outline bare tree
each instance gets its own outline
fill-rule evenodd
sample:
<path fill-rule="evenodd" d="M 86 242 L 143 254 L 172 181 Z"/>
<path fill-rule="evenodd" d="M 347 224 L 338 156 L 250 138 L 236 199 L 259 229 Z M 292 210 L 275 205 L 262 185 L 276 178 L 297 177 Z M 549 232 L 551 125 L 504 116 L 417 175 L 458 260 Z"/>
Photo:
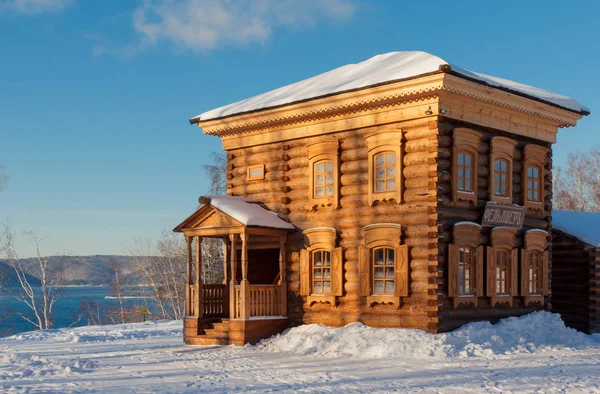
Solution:
<path fill-rule="evenodd" d="M 30 281 L 30 277 L 24 267 L 23 262 L 16 250 L 14 236 L 9 225 L 5 224 L 0 235 L 0 249 L 6 257 L 7 264 L 13 268 L 19 284 L 19 289 L 13 293 L 14 297 L 25 304 L 32 312 L 35 317 L 31 318 L 18 311 L 20 317 L 34 326 L 38 329 L 50 329 L 53 324 L 52 311 L 55 304 L 61 297 L 62 291 L 61 285 L 65 283 L 65 266 L 68 256 L 61 256 L 59 264 L 49 269 L 48 260 L 40 253 L 40 239 L 32 232 L 25 233 L 33 243 L 36 252 L 34 273 L 38 276 L 40 283 L 40 289 L 37 295 Z"/>
<path fill-rule="evenodd" d="M 88 325 L 99 325 L 103 324 L 102 313 L 98 302 L 84 298 L 80 300 L 79 308 L 78 312 L 79 320 L 84 319 Z"/>
<path fill-rule="evenodd" d="M 121 277 L 122 267 L 117 261 L 111 261 L 106 263 L 112 272 L 111 287 L 114 295 L 117 300 L 117 309 L 116 313 L 109 312 L 109 317 L 114 321 L 113 315 L 118 316 L 118 321 L 122 324 L 124 324 L 126 320 L 125 317 L 125 312 L 124 305 L 122 279 Z"/>
<path fill-rule="evenodd" d="M 227 158 L 225 152 L 211 152 L 211 164 L 204 165 L 204 169 L 210 180 L 210 192 L 214 194 L 226 194 L 226 178 Z"/>
<path fill-rule="evenodd" d="M 600 150 L 593 148 L 588 152 L 578 152 L 575 154 L 569 154 L 565 169 L 557 168 L 554 178 L 553 191 L 553 206 L 555 209 L 589 211 L 600 211 Z"/>

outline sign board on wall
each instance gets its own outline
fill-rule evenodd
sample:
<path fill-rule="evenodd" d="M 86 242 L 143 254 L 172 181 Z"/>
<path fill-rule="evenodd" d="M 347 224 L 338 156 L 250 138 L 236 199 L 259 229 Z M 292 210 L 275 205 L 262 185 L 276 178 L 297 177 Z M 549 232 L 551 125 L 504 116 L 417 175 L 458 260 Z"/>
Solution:
<path fill-rule="evenodd" d="M 498 227 L 498 226 L 522 229 L 525 217 L 526 207 L 515 205 L 506 205 L 489 202 L 486 205 L 481 226 Z"/>

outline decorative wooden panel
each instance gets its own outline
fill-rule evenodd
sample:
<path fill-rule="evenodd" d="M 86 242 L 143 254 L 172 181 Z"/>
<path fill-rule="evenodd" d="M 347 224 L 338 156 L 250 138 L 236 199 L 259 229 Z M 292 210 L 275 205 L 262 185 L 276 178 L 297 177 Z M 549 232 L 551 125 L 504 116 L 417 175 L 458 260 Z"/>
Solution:
<path fill-rule="evenodd" d="M 338 247 L 333 250 L 331 254 L 331 295 L 338 296 L 343 296 L 343 269 L 342 252 L 342 248 Z"/>
<path fill-rule="evenodd" d="M 396 258 L 395 277 L 396 282 L 395 285 L 395 295 L 399 297 L 407 297 L 409 293 L 409 288 L 408 249 L 408 245 L 401 245 L 395 249 Z"/>
<path fill-rule="evenodd" d="M 484 285 L 484 246 L 479 246 L 476 250 L 476 273 L 475 271 L 476 279 L 475 283 L 476 289 L 476 293 L 475 291 L 476 296 L 485 296 Z"/>
<path fill-rule="evenodd" d="M 486 295 L 489 297 L 496 297 L 496 263 L 495 248 L 491 247 L 487 247 L 487 288 Z"/>
<path fill-rule="evenodd" d="M 360 282 L 359 287 L 361 296 L 368 296 L 371 294 L 370 277 L 370 256 L 369 249 L 364 246 L 359 246 L 359 277 Z"/>
<path fill-rule="evenodd" d="M 448 297 L 455 297 L 459 296 L 458 280 L 459 266 L 459 248 L 453 244 L 448 245 L 448 256 L 449 260 L 448 267 Z"/>
<path fill-rule="evenodd" d="M 518 270 L 518 248 L 513 248 L 510 255 L 511 257 L 511 266 L 510 270 L 511 280 L 511 289 L 510 293 L 513 297 L 519 295 Z"/>
<path fill-rule="evenodd" d="M 543 294 L 548 296 L 549 292 L 549 278 L 550 274 L 549 269 L 549 253 L 548 251 L 544 251 L 543 255 L 543 259 L 542 272 L 543 277 L 542 281 L 543 285 Z"/>
<path fill-rule="evenodd" d="M 310 295 L 310 265 L 309 252 L 303 248 L 300 252 L 300 295 Z"/>
<path fill-rule="evenodd" d="M 520 271 L 521 277 L 520 294 L 523 296 L 527 296 L 529 293 L 528 285 L 529 269 L 529 264 L 528 251 L 525 249 L 521 249 L 521 269 Z"/>

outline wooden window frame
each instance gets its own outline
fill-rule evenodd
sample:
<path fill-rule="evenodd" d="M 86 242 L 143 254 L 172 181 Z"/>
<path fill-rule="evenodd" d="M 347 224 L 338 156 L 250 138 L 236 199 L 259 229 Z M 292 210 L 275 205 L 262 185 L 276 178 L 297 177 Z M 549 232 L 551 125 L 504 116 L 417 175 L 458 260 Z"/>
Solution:
<path fill-rule="evenodd" d="M 398 224 L 392 223 L 378 223 L 365 226 L 361 229 L 363 237 L 362 243 L 359 247 L 359 295 L 367 298 L 367 307 L 377 303 L 382 304 L 390 304 L 401 307 L 401 297 L 409 297 L 409 264 L 408 247 L 401 244 L 402 227 Z M 373 282 L 372 255 L 374 251 L 381 248 L 394 249 L 394 294 L 373 294 Z"/>
<path fill-rule="evenodd" d="M 453 233 L 454 243 L 449 245 L 448 250 L 448 295 L 452 300 L 455 309 L 461 304 L 471 304 L 476 307 L 478 302 L 478 297 L 484 297 L 484 247 L 480 245 L 481 225 L 470 222 L 459 222 L 454 225 Z M 459 254 L 461 248 L 470 248 L 474 253 L 473 260 L 471 268 L 473 280 L 473 290 L 472 294 L 460 294 L 458 281 L 459 277 Z"/>
<path fill-rule="evenodd" d="M 247 169 L 247 179 L 248 181 L 257 180 L 263 180 L 265 176 L 265 168 L 264 164 L 259 164 L 261 165 L 256 165 L 248 166 Z M 262 173 L 258 176 L 253 176 L 252 177 L 251 172 L 256 169 L 260 169 Z"/>
<path fill-rule="evenodd" d="M 309 164 L 309 193 L 308 198 L 310 209 L 314 211 L 318 209 L 327 207 L 335 209 L 339 208 L 339 140 L 330 138 L 307 145 L 307 149 Z M 324 161 L 331 161 L 333 164 L 333 196 L 315 197 L 315 172 L 317 164 Z"/>
<path fill-rule="evenodd" d="M 342 247 L 336 247 L 337 230 L 333 228 L 319 227 L 306 230 L 303 233 L 305 237 L 305 248 L 300 251 L 300 294 L 306 297 L 307 305 L 311 306 L 315 303 L 328 303 L 333 306 L 337 305 L 337 297 L 343 296 L 343 272 Z M 313 260 L 314 253 L 321 251 L 330 253 L 330 294 L 314 293 L 313 284 L 314 261 Z"/>
<path fill-rule="evenodd" d="M 525 234 L 525 247 L 521 252 L 521 293 L 525 307 L 529 304 L 538 302 L 544 305 L 544 297 L 549 295 L 549 253 L 547 249 L 548 243 L 548 234 L 545 230 L 534 229 L 528 230 Z M 529 293 L 529 267 L 531 254 L 535 252 L 540 253 L 542 258 L 541 265 L 541 288 L 539 292 L 533 293 Z"/>
<path fill-rule="evenodd" d="M 453 139 L 454 143 L 453 148 L 453 199 L 454 203 L 460 200 L 469 201 L 475 204 L 477 203 L 478 183 L 478 173 L 477 169 L 478 165 L 478 154 L 480 147 L 481 133 L 467 128 L 456 128 L 453 132 Z M 471 192 L 458 189 L 458 157 L 460 153 L 469 153 L 472 157 L 472 177 L 471 182 L 472 190 Z"/>
<path fill-rule="evenodd" d="M 516 141 L 506 137 L 492 137 L 491 144 L 489 189 L 490 199 L 488 200 L 498 203 L 511 205 L 513 201 L 513 168 L 514 152 L 516 145 Z M 500 159 L 507 161 L 507 196 L 499 196 L 495 194 L 495 179 L 494 175 L 495 171 L 495 162 Z"/>
<path fill-rule="evenodd" d="M 490 299 L 490 306 L 493 307 L 499 303 L 507 303 L 512 307 L 514 297 L 518 296 L 519 292 L 518 275 L 518 249 L 514 247 L 517 229 L 502 227 L 496 227 L 491 229 L 491 238 L 492 246 L 487 247 L 487 295 Z M 506 252 L 508 256 L 509 284 L 508 294 L 498 294 L 496 290 L 496 271 L 497 253 Z"/>
<path fill-rule="evenodd" d="M 527 209 L 538 210 L 542 212 L 545 211 L 545 195 L 545 179 L 546 173 L 545 169 L 547 162 L 548 149 L 538 145 L 530 144 L 525 146 L 524 151 L 523 173 L 522 178 L 524 180 L 523 185 L 523 204 Z M 529 189 L 528 186 L 530 179 L 528 173 L 528 169 L 531 167 L 538 167 L 540 171 L 539 182 L 539 201 L 531 200 L 529 199 L 528 194 Z"/>
<path fill-rule="evenodd" d="M 402 178 L 401 173 L 403 168 L 402 163 L 402 131 L 397 129 L 381 128 L 377 129 L 365 135 L 368 155 L 368 169 L 369 173 L 368 184 L 368 200 L 370 207 L 380 202 L 392 201 L 400 204 L 402 201 Z M 396 190 L 380 192 L 376 192 L 375 185 L 375 180 L 376 170 L 375 159 L 376 155 L 388 152 L 396 155 Z"/>

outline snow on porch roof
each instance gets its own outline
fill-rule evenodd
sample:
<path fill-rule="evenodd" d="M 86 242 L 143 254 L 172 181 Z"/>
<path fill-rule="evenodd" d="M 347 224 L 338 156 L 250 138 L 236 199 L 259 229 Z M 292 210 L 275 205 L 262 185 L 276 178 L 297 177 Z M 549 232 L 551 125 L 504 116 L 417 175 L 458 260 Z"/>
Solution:
<path fill-rule="evenodd" d="M 278 229 L 294 230 L 295 226 L 281 219 L 276 213 L 266 209 L 262 206 L 260 202 L 252 199 L 242 197 L 215 195 L 207 195 L 200 197 L 201 201 L 207 201 L 206 203 L 210 205 L 248 227 L 264 227 Z"/>
<path fill-rule="evenodd" d="M 552 228 L 558 230 L 574 237 L 585 243 L 597 248 L 600 247 L 600 212 L 563 211 L 557 210 L 552 211 Z"/>
<path fill-rule="evenodd" d="M 503 79 L 463 69 L 429 53 L 418 51 L 392 52 L 375 56 L 357 64 L 349 64 L 313 77 L 231 104 L 205 112 L 190 119 L 192 124 L 208 120 L 285 105 L 376 85 L 414 78 L 427 74 L 438 72 L 442 66 L 449 66 L 453 73 L 482 84 L 502 89 L 523 96 L 548 103 L 568 110 L 588 115 L 590 110 L 572 98 L 557 94 L 534 87 Z"/>

